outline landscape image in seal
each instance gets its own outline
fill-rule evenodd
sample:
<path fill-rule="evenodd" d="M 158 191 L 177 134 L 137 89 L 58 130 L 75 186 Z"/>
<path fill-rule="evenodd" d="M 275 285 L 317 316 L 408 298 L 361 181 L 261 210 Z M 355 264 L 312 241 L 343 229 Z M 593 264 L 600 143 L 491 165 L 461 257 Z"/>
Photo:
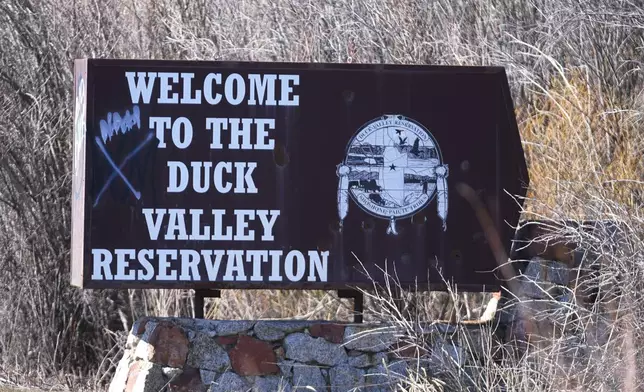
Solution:
<path fill-rule="evenodd" d="M 391 115 L 375 120 L 364 126 L 349 143 L 345 160 L 338 170 L 340 181 L 338 202 L 341 220 L 343 217 L 344 204 L 348 202 L 346 195 L 342 195 L 343 192 L 349 193 L 359 206 L 372 215 L 392 221 L 389 231 L 395 234 L 395 219 L 411 215 L 425 207 L 437 192 L 439 200 L 439 215 L 445 224 L 447 213 L 447 192 L 445 178 L 447 174 L 447 166 L 442 164 L 438 146 L 429 132 L 417 123 L 399 115 Z"/>

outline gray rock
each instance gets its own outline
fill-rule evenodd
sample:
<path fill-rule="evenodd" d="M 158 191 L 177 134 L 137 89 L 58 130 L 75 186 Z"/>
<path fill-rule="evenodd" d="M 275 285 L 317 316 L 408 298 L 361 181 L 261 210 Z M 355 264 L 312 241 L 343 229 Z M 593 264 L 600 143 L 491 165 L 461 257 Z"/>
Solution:
<path fill-rule="evenodd" d="M 258 321 L 254 327 L 254 331 L 257 338 L 268 341 L 274 341 L 282 339 L 289 333 L 303 330 L 311 324 L 310 322 L 302 321 L 276 321 L 267 320 L 263 321 Z"/>
<path fill-rule="evenodd" d="M 143 333 L 145 330 L 145 326 L 150 322 L 157 322 L 157 318 L 147 317 L 142 317 L 135 321 L 132 326 L 129 332 L 137 337 L 141 338 Z"/>
<path fill-rule="evenodd" d="M 192 319 L 193 327 L 190 329 L 194 329 L 197 332 L 202 332 L 208 335 L 212 335 L 216 333 L 217 329 L 217 325 L 224 321 L 220 321 L 201 319 Z"/>
<path fill-rule="evenodd" d="M 265 376 L 263 377 L 257 377 L 253 386 L 252 389 L 253 392 L 269 392 L 267 391 L 276 392 L 292 392 L 292 387 L 291 383 L 288 379 L 277 376 Z"/>
<path fill-rule="evenodd" d="M 459 346 L 464 348 L 467 355 L 474 359 L 484 357 L 487 353 L 491 353 L 494 349 L 497 338 L 493 334 L 491 330 L 487 328 L 468 328 L 463 330 L 458 338 Z"/>
<path fill-rule="evenodd" d="M 373 366 L 383 365 L 384 364 L 388 364 L 388 357 L 386 353 L 380 352 L 378 353 L 377 353 L 373 356 L 372 361 Z"/>
<path fill-rule="evenodd" d="M 405 378 L 408 373 L 408 363 L 403 360 L 399 360 L 401 361 L 396 361 L 389 364 L 386 367 L 389 373 L 389 377 L 396 379 Z"/>
<path fill-rule="evenodd" d="M 220 372 L 225 371 L 230 365 L 230 360 L 228 355 L 224 349 L 216 343 L 215 339 L 204 334 L 200 333 L 195 339 L 189 353 L 186 364 L 191 367 Z"/>
<path fill-rule="evenodd" d="M 190 318 L 182 318 L 172 317 L 174 318 L 170 318 L 166 319 L 166 321 L 170 321 L 172 324 L 177 325 L 185 329 L 190 330 L 195 330 L 199 329 L 196 324 L 203 321 L 209 321 L 207 320 L 196 319 Z"/>
<path fill-rule="evenodd" d="M 388 358 L 386 353 L 380 352 L 381 353 L 370 354 L 364 353 L 358 356 L 353 357 L 349 357 L 348 365 L 353 367 L 360 368 L 366 368 L 388 363 Z"/>
<path fill-rule="evenodd" d="M 311 389 L 306 387 L 311 387 L 318 391 L 327 391 L 327 383 L 321 372 L 320 368 L 314 366 L 304 365 L 300 365 L 293 368 L 293 385 L 296 390 L 309 390 Z"/>
<path fill-rule="evenodd" d="M 551 261 L 547 266 L 548 269 L 547 274 L 547 280 L 555 285 L 564 286 L 568 285 L 569 281 L 569 274 L 570 270 L 567 265 L 561 262 L 555 261 Z"/>
<path fill-rule="evenodd" d="M 293 367 L 296 366 L 296 362 L 291 360 L 283 360 L 278 362 L 278 364 L 277 364 L 280 369 L 282 376 L 285 377 L 290 378 L 292 375 Z"/>
<path fill-rule="evenodd" d="M 465 359 L 463 349 L 454 342 L 445 340 L 439 340 L 435 344 L 429 357 L 429 362 L 430 370 L 434 373 L 448 372 L 456 368 L 463 366 Z"/>
<path fill-rule="evenodd" d="M 510 301 L 505 305 L 508 310 L 509 316 L 505 318 L 504 323 L 510 327 L 509 333 L 511 337 L 524 342 L 526 338 L 526 326 L 531 324 L 542 331 L 552 331 L 549 333 L 560 333 L 564 326 L 569 323 L 568 318 L 573 310 L 570 306 L 551 300 L 528 299 L 514 300 Z"/>
<path fill-rule="evenodd" d="M 349 360 L 348 365 L 353 367 L 360 368 L 366 368 L 388 363 L 388 358 L 386 353 L 380 352 L 381 353 L 370 354 L 364 353 L 356 357 L 350 357 Z"/>
<path fill-rule="evenodd" d="M 355 368 L 345 365 L 334 367 L 329 370 L 329 375 L 331 390 L 333 392 L 342 392 L 350 390 L 353 388 L 362 387 L 364 384 L 364 370 Z"/>
<path fill-rule="evenodd" d="M 256 321 L 238 320 L 226 320 L 224 321 L 218 321 L 216 325 L 216 330 L 218 335 L 221 336 L 233 335 L 248 331 L 252 328 Z"/>
<path fill-rule="evenodd" d="M 348 361 L 348 356 L 345 350 L 340 345 L 329 342 L 323 338 L 314 338 L 303 333 L 293 333 L 284 339 L 285 354 L 286 358 L 292 359 L 302 363 L 311 362 L 316 362 L 320 364 L 333 366 L 339 364 L 344 363 Z"/>
<path fill-rule="evenodd" d="M 405 361 L 397 361 L 385 366 L 381 365 L 378 365 L 368 369 L 364 377 L 365 391 L 373 392 L 390 391 L 394 390 L 400 379 L 406 378 L 408 365 Z"/>
<path fill-rule="evenodd" d="M 157 392 L 161 390 L 165 387 L 166 383 L 162 370 L 162 366 L 148 362 L 139 362 L 138 372 L 133 387 L 128 392 Z"/>
<path fill-rule="evenodd" d="M 463 348 L 453 342 L 444 341 L 441 350 L 449 356 L 452 361 L 460 366 L 464 365 L 464 360 L 465 356 L 463 350 Z"/>
<path fill-rule="evenodd" d="M 217 325 L 225 321 L 210 320 L 202 319 L 194 319 L 177 318 L 173 319 L 175 324 L 180 326 L 187 331 L 188 340 L 192 341 L 196 336 L 200 334 L 204 334 L 208 336 L 217 336 Z"/>
<path fill-rule="evenodd" d="M 389 372 L 383 365 L 379 365 L 372 368 L 368 369 L 366 374 L 364 382 L 368 389 L 369 390 L 375 390 L 389 387 L 390 385 Z"/>
<path fill-rule="evenodd" d="M 398 341 L 397 334 L 397 329 L 394 327 L 385 327 L 370 329 L 362 327 L 348 326 L 345 328 L 344 339 L 344 345 L 347 349 L 371 352 L 377 352 L 385 350 Z"/>
<path fill-rule="evenodd" d="M 552 293 L 555 286 L 564 286 L 568 284 L 568 274 L 569 270 L 565 264 L 555 261 L 546 260 L 539 257 L 534 257 L 529 263 L 520 279 L 521 285 L 521 294 L 531 298 L 537 298 L 542 299 L 549 298 Z"/>
<path fill-rule="evenodd" d="M 218 372 L 201 369 L 200 370 L 200 376 L 202 381 L 205 386 L 209 385 L 216 380 L 219 375 L 219 373 Z"/>
<path fill-rule="evenodd" d="M 358 356 L 350 357 L 349 358 L 348 365 L 352 367 L 359 368 L 364 368 L 372 366 L 372 360 L 369 356 L 368 354 L 362 354 Z"/>
<path fill-rule="evenodd" d="M 452 324 L 434 323 L 429 324 L 423 324 L 417 325 L 414 329 L 416 333 L 426 335 L 435 334 L 439 334 L 443 335 L 448 334 L 453 334 L 458 332 L 459 326 Z"/>
<path fill-rule="evenodd" d="M 208 392 L 246 392 L 250 390 L 250 386 L 248 384 L 243 378 L 236 374 L 232 372 L 226 372 L 215 382 L 211 384 Z"/>

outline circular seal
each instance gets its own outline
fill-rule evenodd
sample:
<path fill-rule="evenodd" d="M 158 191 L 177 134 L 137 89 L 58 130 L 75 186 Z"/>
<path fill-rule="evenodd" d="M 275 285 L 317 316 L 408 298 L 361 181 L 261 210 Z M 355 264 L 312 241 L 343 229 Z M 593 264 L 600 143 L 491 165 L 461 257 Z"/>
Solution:
<path fill-rule="evenodd" d="M 441 152 L 433 135 L 422 125 L 416 121 L 401 115 L 386 115 L 370 121 L 361 127 L 348 143 L 345 158 L 336 172 L 341 179 L 340 188 L 345 190 L 359 207 L 371 215 L 391 221 L 390 231 L 395 232 L 394 220 L 409 217 L 427 206 L 436 194 L 445 199 L 445 204 L 439 205 L 439 215 L 446 217 L 446 185 L 447 165 L 443 165 Z M 440 213 L 443 206 L 445 210 L 444 214 Z"/>

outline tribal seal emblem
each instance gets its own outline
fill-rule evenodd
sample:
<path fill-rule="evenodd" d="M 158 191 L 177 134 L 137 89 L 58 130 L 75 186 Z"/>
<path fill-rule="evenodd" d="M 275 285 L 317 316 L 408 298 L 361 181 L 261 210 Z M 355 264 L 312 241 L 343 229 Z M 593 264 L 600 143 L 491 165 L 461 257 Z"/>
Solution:
<path fill-rule="evenodd" d="M 443 231 L 447 230 L 448 192 L 447 187 L 448 165 L 444 164 L 439 146 L 432 134 L 422 125 L 414 120 L 401 115 L 385 115 L 372 120 L 361 127 L 348 143 L 345 160 L 336 167 L 339 179 L 337 203 L 341 227 L 348 213 L 350 197 L 363 210 L 373 216 L 390 221 L 386 234 L 397 235 L 396 220 L 411 216 L 426 207 L 436 195 L 437 202 L 437 213 L 443 224 Z"/>

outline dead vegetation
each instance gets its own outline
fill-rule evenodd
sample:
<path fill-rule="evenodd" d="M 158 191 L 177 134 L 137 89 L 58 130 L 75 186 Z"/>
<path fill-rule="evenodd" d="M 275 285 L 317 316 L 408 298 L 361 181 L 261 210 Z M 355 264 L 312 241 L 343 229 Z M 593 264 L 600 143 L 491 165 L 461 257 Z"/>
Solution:
<path fill-rule="evenodd" d="M 468 371 L 469 387 L 484 391 L 502 387 L 506 390 L 637 390 L 642 367 L 635 355 L 641 345 L 644 244 L 644 158 L 642 49 L 644 45 L 644 5 L 636 1 L 568 0 L 414 1 L 372 0 L 339 1 L 251 0 L 235 1 L 131 0 L 6 0 L 0 3 L 0 271 L 0 377 L 16 383 L 41 383 L 71 390 L 99 388 L 110 378 L 125 332 L 134 320 L 144 315 L 191 315 L 190 293 L 181 291 L 79 291 L 69 286 L 72 95 L 72 59 L 86 57 L 390 63 L 474 65 L 501 65 L 507 68 L 532 181 L 524 217 L 546 220 L 606 220 L 618 222 L 616 231 L 586 232 L 572 225 L 559 227 L 543 240 L 572 240 L 583 257 L 577 270 L 588 273 L 591 287 L 620 287 L 619 295 L 597 296 L 588 303 L 566 302 L 561 329 L 581 331 L 590 361 L 564 365 L 559 351 L 570 348 L 565 334 L 553 335 L 527 351 L 498 365 L 490 358 Z M 347 319 L 349 304 L 323 292 L 233 292 L 209 304 L 209 318 L 300 317 Z M 443 318 L 453 304 L 446 293 L 433 295 L 431 314 Z M 438 389 L 434 382 L 419 375 L 405 387 L 417 391 Z M 468 299 L 470 319 L 483 312 L 486 300 Z M 456 369 L 451 382 L 465 387 L 462 370 Z M 605 320 L 606 303 L 620 316 Z M 561 299 L 549 298 L 550 303 L 558 307 Z M 456 303 L 463 303 L 464 295 L 458 293 Z M 463 319 L 468 309 L 455 311 Z M 380 315 L 396 320 L 395 314 Z"/>

